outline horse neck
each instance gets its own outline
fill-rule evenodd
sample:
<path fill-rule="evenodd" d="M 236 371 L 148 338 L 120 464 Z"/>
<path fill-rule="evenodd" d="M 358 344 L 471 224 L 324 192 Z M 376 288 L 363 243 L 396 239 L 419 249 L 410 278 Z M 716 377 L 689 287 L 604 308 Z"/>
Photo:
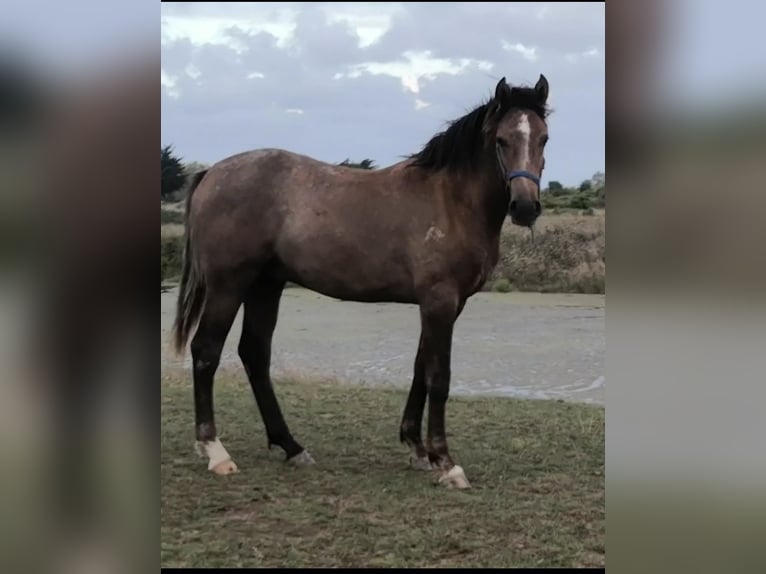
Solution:
<path fill-rule="evenodd" d="M 475 171 L 462 179 L 465 184 L 461 185 L 462 189 L 456 190 L 458 195 L 466 200 L 473 215 L 486 231 L 488 240 L 497 241 L 508 210 L 509 193 L 499 173 L 494 154 L 487 154 Z"/>

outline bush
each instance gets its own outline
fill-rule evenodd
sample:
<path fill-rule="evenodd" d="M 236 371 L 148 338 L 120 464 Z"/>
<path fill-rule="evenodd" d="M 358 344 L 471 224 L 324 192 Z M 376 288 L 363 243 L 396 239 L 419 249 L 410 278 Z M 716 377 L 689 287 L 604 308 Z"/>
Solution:
<path fill-rule="evenodd" d="M 183 252 L 186 239 L 182 236 L 174 237 L 161 237 L 161 282 L 171 279 L 175 279 L 180 277 L 182 269 L 183 257 Z"/>
<path fill-rule="evenodd" d="M 505 278 L 501 278 L 494 281 L 492 285 L 492 291 L 503 293 L 511 292 L 513 290 L 513 286 L 509 280 Z"/>
<path fill-rule="evenodd" d="M 548 219 L 545 226 L 538 224 L 533 242 L 527 230 L 510 224 L 505 225 L 501 236 L 500 259 L 487 284 L 493 291 L 499 280 L 504 279 L 518 291 L 574 293 L 605 293 L 605 244 L 604 221 L 601 217 L 587 217 L 564 215 Z"/>
<path fill-rule="evenodd" d="M 161 224 L 184 224 L 184 214 L 180 212 L 166 209 L 161 209 Z"/>
<path fill-rule="evenodd" d="M 591 207 L 589 198 L 586 194 L 580 193 L 571 198 L 569 202 L 569 207 L 575 209 L 581 210 L 582 209 L 587 209 Z"/>

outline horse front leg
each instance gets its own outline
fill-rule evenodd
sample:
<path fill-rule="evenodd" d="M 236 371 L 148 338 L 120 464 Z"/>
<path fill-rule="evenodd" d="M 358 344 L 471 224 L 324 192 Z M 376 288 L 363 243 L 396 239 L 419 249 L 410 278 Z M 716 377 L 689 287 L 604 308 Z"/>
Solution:
<path fill-rule="evenodd" d="M 433 290 L 432 296 L 421 304 L 423 359 L 429 411 L 426 450 L 432 468 L 440 471 L 439 482 L 445 486 L 464 489 L 470 486 L 463 469 L 455 464 L 449 453 L 445 430 L 446 404 L 448 399 L 451 374 L 451 352 L 454 324 L 461 307 L 457 295 L 447 289 Z"/>
<path fill-rule="evenodd" d="M 410 448 L 409 467 L 418 470 L 430 470 L 431 466 L 422 439 L 422 422 L 427 396 L 427 390 L 423 357 L 423 338 L 421 334 L 416 357 L 412 383 L 400 426 L 400 439 L 402 443 L 406 443 Z"/>

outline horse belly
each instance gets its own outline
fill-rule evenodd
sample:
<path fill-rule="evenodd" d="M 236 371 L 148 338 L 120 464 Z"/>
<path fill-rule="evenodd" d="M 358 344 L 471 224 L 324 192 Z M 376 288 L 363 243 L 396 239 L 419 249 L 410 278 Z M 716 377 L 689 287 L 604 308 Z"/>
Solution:
<path fill-rule="evenodd" d="M 290 241 L 280 246 L 279 257 L 288 279 L 309 289 L 337 299 L 365 302 L 415 302 L 412 277 L 403 251 L 398 252 L 382 242 L 370 245 L 346 241 L 341 237 L 324 237 L 320 239 L 315 237 L 300 242 Z"/>

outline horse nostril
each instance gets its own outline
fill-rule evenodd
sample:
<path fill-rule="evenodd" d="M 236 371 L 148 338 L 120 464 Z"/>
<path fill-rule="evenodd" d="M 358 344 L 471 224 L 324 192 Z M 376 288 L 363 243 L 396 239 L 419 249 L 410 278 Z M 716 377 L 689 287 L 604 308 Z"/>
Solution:
<path fill-rule="evenodd" d="M 515 212 L 517 209 L 517 201 L 513 200 L 510 204 L 510 210 L 511 212 Z"/>
<path fill-rule="evenodd" d="M 541 203 L 540 201 L 536 201 L 535 203 L 535 207 L 536 215 L 540 216 L 542 209 Z"/>

